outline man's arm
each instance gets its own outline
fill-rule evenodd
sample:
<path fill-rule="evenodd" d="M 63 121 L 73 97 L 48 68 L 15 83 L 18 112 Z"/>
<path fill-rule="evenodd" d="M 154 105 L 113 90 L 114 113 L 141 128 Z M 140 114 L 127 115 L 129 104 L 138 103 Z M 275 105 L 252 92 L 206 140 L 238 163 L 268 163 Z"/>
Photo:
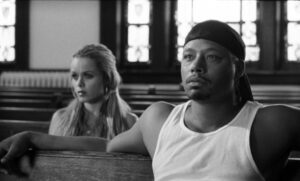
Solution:
<path fill-rule="evenodd" d="M 118 152 L 137 153 L 147 155 L 148 155 L 148 152 L 145 146 L 142 138 L 142 134 L 140 130 L 140 120 L 136 122 L 132 128 L 118 135 L 111 140 L 108 144 L 106 150 L 108 152 Z"/>
<path fill-rule="evenodd" d="M 271 106 L 266 110 L 265 121 L 266 119 L 267 121 L 269 117 L 269 121 L 268 129 L 271 131 L 270 134 L 275 141 L 274 145 L 281 145 L 284 149 L 284 147 L 287 149 L 300 151 L 300 108 L 284 105 L 273 105 L 275 106 Z M 270 119 L 271 117 L 272 119 L 271 121 Z"/>
<path fill-rule="evenodd" d="M 299 108 L 291 107 L 290 108 L 290 109 L 284 113 L 288 119 L 286 120 L 290 129 L 287 131 L 290 131 L 291 139 L 291 144 L 292 142 L 291 149 L 295 151 L 300 151 L 300 110 Z"/>
<path fill-rule="evenodd" d="M 284 164 L 289 155 L 290 151 L 296 150 L 300 151 L 300 108 L 292 107 L 284 105 L 271 105 L 263 108 L 259 110 L 257 114 L 251 130 L 250 141 L 250 145 L 252 154 L 256 164 L 259 168 L 260 172 L 266 175 L 272 174 L 276 168 L 273 167 Z"/>
<path fill-rule="evenodd" d="M 0 142 L 0 158 L 2 163 L 9 161 L 22 155 L 30 148 L 49 150 L 83 150 L 96 151 L 123 152 L 127 152 L 143 154 L 153 154 L 160 129 L 173 107 L 173 105 L 162 102 L 159 102 L 152 105 L 145 111 L 137 122 L 131 129 L 120 134 L 111 140 L 109 144 L 107 140 L 99 137 L 83 137 L 75 136 L 77 137 L 57 136 L 34 132 L 22 132 L 8 138 Z"/>
<path fill-rule="evenodd" d="M 108 142 L 106 139 L 97 137 L 90 137 L 78 136 L 74 137 L 68 136 L 61 136 L 49 135 L 44 133 L 25 131 L 9 137 L 4 140 L 0 142 L 0 155 L 1 163 L 9 162 L 15 158 L 22 156 L 29 148 L 45 150 L 77 150 L 100 151 L 106 151 L 106 149 Z M 114 152 L 133 152 L 143 154 L 147 154 L 147 151 L 144 145 L 140 128 L 139 120 L 132 128 L 127 131 L 120 134 L 114 138 L 108 146 L 107 151 Z"/>
<path fill-rule="evenodd" d="M 120 134 L 110 141 L 107 147 L 107 152 L 125 152 L 136 153 L 153 156 L 155 149 L 159 133 L 162 126 L 165 121 L 174 107 L 174 105 L 164 102 L 156 102 L 147 108 L 143 113 L 140 118 L 132 128 L 127 131 Z"/>
<path fill-rule="evenodd" d="M 77 137 L 55 136 L 37 132 L 31 132 L 25 131 L 27 132 L 22 132 L 12 136 L 4 140 L 0 144 L 0 155 L 1 163 L 8 162 L 13 159 L 23 155 L 29 148 L 33 148 L 47 150 L 84 150 L 101 151 L 105 151 L 107 140 L 102 138 L 96 137 Z"/>

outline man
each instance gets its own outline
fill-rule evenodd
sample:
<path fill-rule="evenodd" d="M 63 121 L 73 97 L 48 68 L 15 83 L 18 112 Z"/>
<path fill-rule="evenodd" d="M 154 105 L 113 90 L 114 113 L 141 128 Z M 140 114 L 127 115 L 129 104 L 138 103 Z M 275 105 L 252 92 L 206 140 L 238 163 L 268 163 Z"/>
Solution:
<path fill-rule="evenodd" d="M 279 171 L 284 165 L 291 150 L 300 150 L 300 109 L 294 108 L 282 105 L 266 106 L 252 101 L 252 96 L 244 69 L 245 47 L 243 42 L 238 34 L 226 24 L 218 21 L 206 21 L 195 25 L 186 37 L 181 65 L 182 83 L 186 93 L 190 99 L 188 102 L 175 106 L 165 102 L 158 102 L 147 108 L 138 121 L 131 129 L 118 135 L 108 143 L 104 140 L 96 138 L 80 137 L 61 137 L 29 132 L 24 132 L 9 138 L 0 143 L 0 156 L 4 164 L 13 158 L 19 156 L 29 147 L 41 149 L 105 150 L 112 152 L 129 152 L 147 154 L 151 155 L 155 180 L 216 180 L 229 181 L 241 180 L 245 181 L 264 180 L 273 180 L 278 178 Z"/>

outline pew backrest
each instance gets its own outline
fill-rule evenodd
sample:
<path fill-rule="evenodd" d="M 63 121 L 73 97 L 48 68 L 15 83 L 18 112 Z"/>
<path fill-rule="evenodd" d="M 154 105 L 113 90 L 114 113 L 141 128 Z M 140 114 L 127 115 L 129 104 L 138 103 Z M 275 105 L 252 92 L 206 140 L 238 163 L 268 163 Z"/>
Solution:
<path fill-rule="evenodd" d="M 151 166 L 151 158 L 139 155 L 119 154 L 112 154 L 100 152 L 77 152 L 65 151 L 61 152 L 55 151 L 38 151 L 34 157 L 33 167 L 30 167 L 30 161 L 32 157 L 31 152 L 21 158 L 19 166 L 25 175 L 21 177 L 17 177 L 16 175 L 0 175 L 0 181 L 41 181 L 45 180 L 58 181 L 96 181 L 100 180 L 107 181 L 153 181 L 153 174 Z"/>
<path fill-rule="evenodd" d="M 16 173 L 9 175 L 4 175 L 0 173 L 0 181 L 39 181 L 43 180 L 60 181 L 96 181 L 100 180 L 107 181 L 153 181 L 154 179 L 150 158 L 146 156 L 129 154 L 82 151 L 30 151 L 23 156 L 15 166 L 15 168 L 20 168 L 23 174 L 22 176 L 17 176 Z M 281 180 L 284 181 L 300 181 L 300 162 L 299 158 L 289 158 L 287 165 L 284 169 Z"/>
<path fill-rule="evenodd" d="M 0 119 L 20 120 L 24 120 L 43 121 L 50 121 L 53 114 L 56 110 L 55 108 L 39 108 L 21 107 L 0 107 Z"/>
<path fill-rule="evenodd" d="M 25 131 L 36 131 L 41 132 L 48 133 L 49 126 L 50 122 L 44 121 L 35 121 L 17 120 L 6 120 L 0 119 L 0 141 L 8 137 L 20 132 Z"/>

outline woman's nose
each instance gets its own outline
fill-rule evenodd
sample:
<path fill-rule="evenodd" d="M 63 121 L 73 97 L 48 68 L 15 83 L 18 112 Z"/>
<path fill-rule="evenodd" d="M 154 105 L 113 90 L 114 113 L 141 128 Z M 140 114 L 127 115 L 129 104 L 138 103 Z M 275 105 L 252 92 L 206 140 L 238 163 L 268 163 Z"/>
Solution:
<path fill-rule="evenodd" d="M 82 77 L 78 77 L 77 81 L 77 85 L 80 87 L 83 87 L 84 85 L 84 81 Z"/>

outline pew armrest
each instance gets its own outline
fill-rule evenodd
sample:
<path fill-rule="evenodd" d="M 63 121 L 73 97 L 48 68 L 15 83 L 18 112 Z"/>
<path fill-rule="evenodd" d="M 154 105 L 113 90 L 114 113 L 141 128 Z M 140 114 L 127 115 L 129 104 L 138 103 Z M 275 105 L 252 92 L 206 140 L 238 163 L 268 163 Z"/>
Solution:
<path fill-rule="evenodd" d="M 123 181 L 150 181 L 154 180 L 151 165 L 151 158 L 140 155 L 136 155 L 116 153 L 93 152 L 81 151 L 37 151 L 36 153 L 30 152 L 22 157 L 18 165 L 23 173 L 26 173 L 20 177 L 16 175 L 6 175 L 0 174 L 0 181 L 10 181 L 14 180 L 19 181 L 38 181 L 42 180 L 67 181 L 80 181 L 84 180 L 89 181 L 100 180 Z"/>

